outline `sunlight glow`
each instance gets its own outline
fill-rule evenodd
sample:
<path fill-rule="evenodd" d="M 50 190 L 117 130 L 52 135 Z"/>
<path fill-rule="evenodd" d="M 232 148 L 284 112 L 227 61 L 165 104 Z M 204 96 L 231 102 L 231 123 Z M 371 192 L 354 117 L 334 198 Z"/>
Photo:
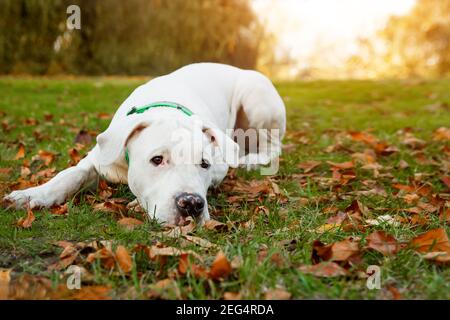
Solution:
<path fill-rule="evenodd" d="M 296 62 L 294 73 L 309 66 L 313 60 L 320 59 L 320 64 L 327 65 L 342 64 L 348 57 L 358 52 L 358 37 L 369 37 L 383 27 L 389 16 L 406 14 L 415 5 L 415 0 L 284 0 L 252 0 L 255 10 L 263 23 L 270 31 L 275 33 L 279 41 L 276 49 L 277 55 L 289 54 Z"/>

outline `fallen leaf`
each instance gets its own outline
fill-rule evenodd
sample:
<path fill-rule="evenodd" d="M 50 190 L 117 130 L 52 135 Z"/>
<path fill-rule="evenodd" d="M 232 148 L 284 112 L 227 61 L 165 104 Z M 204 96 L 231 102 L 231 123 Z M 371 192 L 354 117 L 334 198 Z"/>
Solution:
<path fill-rule="evenodd" d="M 226 224 L 213 219 L 212 219 L 205 221 L 204 227 L 209 230 L 221 231 L 224 232 L 229 230 L 228 225 Z"/>
<path fill-rule="evenodd" d="M 87 256 L 86 260 L 88 263 L 92 263 L 96 260 L 99 259 L 104 267 L 107 269 L 113 269 L 115 266 L 115 258 L 113 252 L 108 248 L 104 247 L 93 253 L 91 253 Z"/>
<path fill-rule="evenodd" d="M 132 230 L 136 227 L 143 224 L 143 221 L 138 220 L 138 219 L 127 217 L 118 220 L 118 224 L 124 227 L 128 230 Z"/>
<path fill-rule="evenodd" d="M 328 164 L 332 167 L 338 169 L 349 169 L 354 167 L 354 165 L 353 161 L 349 161 L 340 163 L 336 163 L 331 161 L 327 161 Z"/>
<path fill-rule="evenodd" d="M 396 254 L 402 247 L 393 236 L 387 234 L 383 231 L 374 231 L 366 238 L 367 242 L 366 247 L 367 248 L 375 250 L 381 253 L 385 256 L 391 256 Z"/>
<path fill-rule="evenodd" d="M 112 298 L 108 295 L 111 289 L 109 286 L 82 286 L 80 290 L 75 291 L 75 294 L 71 297 L 75 300 L 109 300 Z"/>
<path fill-rule="evenodd" d="M 448 262 L 450 258 L 450 244 L 449 239 L 446 232 L 444 228 L 437 228 L 424 233 L 416 237 L 411 240 L 410 245 L 417 251 L 421 253 L 425 253 L 424 258 L 438 262 Z"/>
<path fill-rule="evenodd" d="M 94 205 L 93 208 L 94 211 L 100 211 L 109 213 L 113 213 L 117 214 L 117 213 L 121 214 L 125 214 L 127 211 L 126 205 L 121 202 L 123 201 L 113 200 L 115 199 L 110 199 L 110 200 L 100 203 Z"/>
<path fill-rule="evenodd" d="M 209 270 L 209 275 L 211 279 L 216 280 L 222 279 L 228 277 L 232 270 L 231 265 L 228 260 L 224 253 L 221 251 L 219 251 L 215 258 L 214 262 L 212 264 L 210 271 Z"/>
<path fill-rule="evenodd" d="M 370 134 L 365 132 L 354 131 L 350 131 L 349 134 L 352 140 L 356 141 L 360 141 L 369 144 L 373 144 L 377 142 L 378 141 L 377 138 Z"/>
<path fill-rule="evenodd" d="M 224 300 L 241 300 L 241 294 L 238 292 L 224 292 L 223 297 Z"/>
<path fill-rule="evenodd" d="M 351 257 L 359 253 L 359 239 L 357 238 L 349 237 L 345 239 L 328 245 L 324 245 L 321 241 L 317 240 L 313 242 L 313 248 L 312 257 L 313 263 L 318 263 L 323 260 L 324 261 L 333 261 L 344 262 L 348 261 Z"/>
<path fill-rule="evenodd" d="M 442 178 L 441 176 L 441 180 L 446 186 L 446 187 L 450 189 L 450 176 L 443 176 Z"/>
<path fill-rule="evenodd" d="M 19 143 L 18 150 L 18 151 L 15 156 L 14 159 L 14 160 L 18 160 L 24 158 L 25 156 L 25 145 L 23 143 Z"/>
<path fill-rule="evenodd" d="M 193 263 L 189 260 L 189 254 L 182 254 L 180 257 L 178 268 L 179 273 L 183 275 L 189 272 L 197 278 L 205 278 L 208 276 L 208 272 L 204 267 L 197 265 Z"/>
<path fill-rule="evenodd" d="M 56 205 L 51 208 L 51 213 L 58 215 L 63 215 L 67 213 L 68 211 L 68 203 L 63 204 L 65 205 Z"/>
<path fill-rule="evenodd" d="M 450 128 L 443 127 L 439 127 L 434 133 L 433 136 L 433 140 L 442 141 L 450 141 Z"/>
<path fill-rule="evenodd" d="M 216 247 L 216 245 L 205 239 L 199 237 L 187 235 L 184 235 L 184 238 L 190 242 L 191 242 L 205 248 L 212 248 Z"/>
<path fill-rule="evenodd" d="M 70 165 L 75 166 L 81 160 L 81 156 L 76 148 L 72 148 L 70 149 L 69 150 L 69 155 L 71 160 Z"/>
<path fill-rule="evenodd" d="M 323 262 L 313 265 L 305 265 L 301 266 L 298 268 L 302 273 L 311 274 L 315 276 L 322 277 L 333 277 L 344 276 L 348 274 L 348 272 L 343 268 L 336 263 L 334 262 Z"/>
<path fill-rule="evenodd" d="M 116 248 L 115 257 L 119 265 L 120 269 L 126 273 L 129 273 L 132 269 L 132 260 L 127 250 L 124 246 L 120 245 Z"/>
<path fill-rule="evenodd" d="M 12 270 L 13 269 L 4 269 L 0 268 L 0 300 L 4 300 L 8 299 L 9 295 L 9 287 L 11 278 L 10 274 Z"/>
<path fill-rule="evenodd" d="M 39 150 L 38 153 L 37 158 L 38 158 L 44 162 L 45 166 L 49 166 L 54 160 L 55 158 L 55 154 L 51 152 L 43 150 Z"/>
<path fill-rule="evenodd" d="M 24 228 L 30 228 L 35 220 L 35 217 L 32 210 L 29 208 L 27 208 L 27 215 L 24 219 L 24 217 L 20 218 L 18 222 L 17 223 L 18 226 Z"/>
<path fill-rule="evenodd" d="M 305 173 L 307 173 L 314 169 L 316 167 L 320 165 L 321 163 L 320 161 L 316 161 L 312 160 L 313 161 L 308 161 L 298 164 L 297 163 L 297 167 L 303 169 Z"/>
<path fill-rule="evenodd" d="M 269 290 L 265 292 L 265 300 L 288 300 L 290 299 L 292 295 L 287 291 L 283 289 L 276 288 L 276 289 Z"/>
<path fill-rule="evenodd" d="M 84 145 L 88 145 L 92 142 L 93 138 L 92 137 L 87 130 L 82 130 L 84 129 L 80 130 L 75 138 L 74 142 L 77 143 L 83 144 Z"/>

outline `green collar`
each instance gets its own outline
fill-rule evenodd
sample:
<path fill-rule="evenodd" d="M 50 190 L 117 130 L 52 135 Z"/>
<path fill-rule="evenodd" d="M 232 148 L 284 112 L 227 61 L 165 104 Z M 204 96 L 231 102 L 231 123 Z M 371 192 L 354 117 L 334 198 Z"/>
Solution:
<path fill-rule="evenodd" d="M 170 102 L 156 102 L 144 106 L 139 108 L 133 107 L 127 114 L 127 116 L 133 114 L 140 114 L 152 108 L 163 107 L 174 108 L 179 110 L 186 114 L 188 116 L 192 116 L 193 112 L 186 107 L 176 103 Z"/>
<path fill-rule="evenodd" d="M 186 107 L 176 103 L 163 101 L 164 102 L 157 102 L 146 105 L 139 108 L 133 107 L 127 114 L 127 116 L 134 114 L 140 114 L 152 108 L 163 107 L 173 108 L 179 110 L 188 116 L 192 116 L 193 112 L 189 109 Z M 128 165 L 129 165 L 129 153 L 127 148 L 125 146 L 125 159 Z"/>

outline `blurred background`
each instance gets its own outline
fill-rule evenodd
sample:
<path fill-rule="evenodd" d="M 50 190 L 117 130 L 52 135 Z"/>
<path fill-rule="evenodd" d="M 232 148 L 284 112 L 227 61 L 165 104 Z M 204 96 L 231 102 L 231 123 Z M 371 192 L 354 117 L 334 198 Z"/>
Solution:
<path fill-rule="evenodd" d="M 258 69 L 274 79 L 290 80 L 305 79 L 345 79 L 350 78 L 367 79 L 390 78 L 443 78 L 450 74 L 450 0 L 191 0 L 0 0 L 0 74 L 60 75 L 161 75 L 191 62 L 208 61 L 221 62 L 241 67 Z M 69 30 L 66 25 L 68 15 L 66 11 L 70 4 L 77 4 L 81 10 L 81 29 Z"/>

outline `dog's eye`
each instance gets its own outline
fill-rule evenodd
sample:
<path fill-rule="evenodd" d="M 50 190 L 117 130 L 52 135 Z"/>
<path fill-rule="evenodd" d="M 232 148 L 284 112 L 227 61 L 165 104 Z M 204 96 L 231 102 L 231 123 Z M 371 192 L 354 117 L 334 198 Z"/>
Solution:
<path fill-rule="evenodd" d="M 163 157 L 161 156 L 156 156 L 152 158 L 151 161 L 153 164 L 157 166 L 161 164 L 163 160 Z"/>
<path fill-rule="evenodd" d="M 210 165 L 208 161 L 204 159 L 202 159 L 202 161 L 200 165 L 202 168 L 207 169 L 211 166 Z"/>

